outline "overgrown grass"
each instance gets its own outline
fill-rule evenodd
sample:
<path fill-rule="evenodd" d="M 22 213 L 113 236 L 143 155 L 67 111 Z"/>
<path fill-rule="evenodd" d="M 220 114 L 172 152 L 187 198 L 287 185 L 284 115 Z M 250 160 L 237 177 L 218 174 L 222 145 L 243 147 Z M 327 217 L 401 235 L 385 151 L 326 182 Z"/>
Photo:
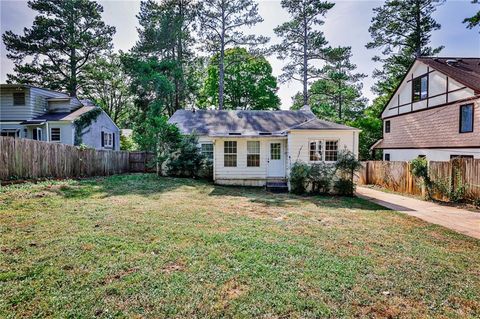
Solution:
<path fill-rule="evenodd" d="M 148 317 L 152 318 L 219 317 L 311 318 L 326 317 L 435 317 L 480 317 L 480 242 L 437 226 L 394 212 L 357 198 L 321 197 L 308 198 L 279 194 L 270 194 L 258 189 L 223 187 L 185 179 L 158 178 L 153 175 L 124 175 L 80 181 L 51 182 L 5 187 L 0 191 L 1 254 L 0 259 L 0 317 L 10 318 L 33 317 L 87 318 L 92 317 Z"/>

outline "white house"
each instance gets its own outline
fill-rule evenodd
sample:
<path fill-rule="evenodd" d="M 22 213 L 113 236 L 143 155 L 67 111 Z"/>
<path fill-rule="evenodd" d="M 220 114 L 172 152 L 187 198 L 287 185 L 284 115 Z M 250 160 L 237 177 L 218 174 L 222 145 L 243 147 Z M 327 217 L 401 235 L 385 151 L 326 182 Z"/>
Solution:
<path fill-rule="evenodd" d="M 170 118 L 169 123 L 175 123 L 184 134 L 196 133 L 199 137 L 199 142 L 204 154 L 212 159 L 214 179 L 215 183 L 228 185 L 265 186 L 268 181 L 286 183 L 291 165 L 297 161 L 308 163 L 314 163 L 322 161 L 334 163 L 337 159 L 338 152 L 343 149 L 349 150 L 358 156 L 358 139 L 360 130 L 350 127 L 318 119 L 307 106 L 297 111 L 251 111 L 179 110 Z"/>
<path fill-rule="evenodd" d="M 86 100 L 80 101 L 75 97 L 71 97 L 67 94 L 33 86 L 20 84 L 0 84 L 0 135 L 31 139 L 49 142 L 74 145 L 81 143 L 93 148 L 116 150 L 120 150 L 120 130 L 105 112 Z M 83 117 L 88 117 L 92 112 L 96 113 L 95 118 L 78 132 L 79 126 L 75 124 Z"/>
<path fill-rule="evenodd" d="M 417 59 L 410 68 L 390 100 L 385 106 L 381 116 L 383 120 L 383 138 L 373 145 L 373 149 L 383 149 L 383 160 L 401 161 L 410 160 L 420 156 L 435 161 L 446 161 L 456 157 L 480 158 L 480 58 L 441 58 L 423 57 Z"/>

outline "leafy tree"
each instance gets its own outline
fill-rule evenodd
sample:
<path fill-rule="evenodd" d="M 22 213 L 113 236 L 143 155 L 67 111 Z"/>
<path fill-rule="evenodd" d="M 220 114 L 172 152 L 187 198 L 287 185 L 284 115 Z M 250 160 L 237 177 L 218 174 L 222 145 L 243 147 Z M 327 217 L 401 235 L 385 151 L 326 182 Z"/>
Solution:
<path fill-rule="evenodd" d="M 162 61 L 155 57 L 151 57 L 144 59 L 139 59 L 135 54 L 125 54 L 120 57 L 126 72 L 130 79 L 130 90 L 133 96 L 135 96 L 134 103 L 134 121 L 137 126 L 137 133 L 143 134 L 143 124 L 149 116 L 159 116 L 163 114 L 173 115 L 174 110 L 169 108 L 171 100 L 172 92 L 174 92 L 174 85 L 170 80 L 172 72 L 175 72 L 176 68 L 175 62 L 170 60 Z"/>
<path fill-rule="evenodd" d="M 123 65 L 119 55 L 114 53 L 109 53 L 108 55 L 95 57 L 97 58 L 85 68 L 85 75 L 86 81 L 83 90 L 86 97 L 92 100 L 104 110 L 112 119 L 117 125 L 124 126 L 128 120 L 128 115 L 131 115 L 133 104 L 133 99 L 130 93 L 129 86 L 129 80 L 123 69 Z"/>
<path fill-rule="evenodd" d="M 480 9 L 475 15 L 469 18 L 464 19 L 463 22 L 463 23 L 467 23 L 467 28 L 472 29 L 480 24 Z M 472 0 L 471 3 L 474 4 L 479 4 L 479 0 Z"/>
<path fill-rule="evenodd" d="M 250 27 L 258 23 L 263 21 L 258 12 L 258 4 L 254 4 L 252 0 L 212 0 L 200 6 L 198 15 L 202 29 L 201 33 L 204 43 L 204 49 L 210 53 L 218 55 L 219 82 L 218 87 L 218 108 L 223 109 L 224 105 L 225 73 L 225 50 L 230 46 L 246 46 L 253 47 L 267 42 L 268 38 L 262 36 L 246 35 L 241 29 L 245 27 Z"/>
<path fill-rule="evenodd" d="M 369 29 L 372 39 L 367 45 L 368 49 L 378 48 L 382 48 L 382 57 L 376 56 L 372 60 L 383 63 L 383 68 L 374 70 L 374 75 L 378 80 L 374 88 L 378 94 L 392 94 L 409 67 L 417 57 L 424 56 L 431 56 L 438 53 L 442 50 L 443 46 L 433 48 L 429 46 L 431 33 L 441 27 L 432 17 L 437 7 L 442 4 L 445 0 L 387 0 L 383 6 L 374 9 L 375 16 L 372 19 L 372 23 Z"/>
<path fill-rule="evenodd" d="M 24 35 L 18 35 L 10 31 L 6 31 L 3 36 L 3 40 L 8 51 L 7 57 L 13 60 L 15 64 L 14 70 L 15 74 L 8 74 L 8 81 L 13 82 L 37 85 L 58 90 L 67 90 L 71 96 L 77 96 L 77 91 L 84 83 L 84 76 L 85 68 L 88 64 L 98 53 L 111 48 L 112 37 L 116 28 L 106 25 L 101 18 L 103 7 L 94 1 L 84 0 L 33 0 L 28 2 L 29 7 L 38 12 L 31 28 L 24 28 Z"/>
<path fill-rule="evenodd" d="M 322 18 L 335 4 L 324 1 L 314 0 L 281 0 L 282 7 L 286 9 L 291 16 L 291 20 L 282 24 L 274 29 L 276 35 L 282 38 L 282 43 L 272 46 L 272 50 L 277 54 L 278 59 L 290 61 L 283 68 L 283 73 L 280 79 L 283 82 L 294 80 L 302 82 L 303 86 L 303 104 L 308 104 L 308 85 L 310 80 L 318 78 L 322 73 L 320 69 L 314 66 L 314 62 L 320 60 L 326 60 L 328 53 L 327 42 L 322 31 L 318 31 L 318 27 L 324 24 Z"/>
<path fill-rule="evenodd" d="M 184 108 L 192 99 L 192 95 L 196 87 L 194 81 L 190 81 L 190 75 L 195 70 L 192 66 L 194 56 L 192 48 L 193 44 L 192 32 L 195 19 L 195 6 L 193 0 L 166 0 L 159 3 L 152 0 L 142 1 L 138 18 L 140 26 L 138 30 L 139 39 L 131 52 L 131 57 L 138 60 L 138 66 L 150 63 L 155 60 L 161 64 L 169 66 L 162 75 L 170 82 L 171 88 L 168 95 L 163 102 L 165 114 L 172 115 L 177 109 Z"/>
<path fill-rule="evenodd" d="M 367 75 L 355 72 L 357 66 L 350 61 L 352 55 L 350 47 L 339 47 L 330 50 L 329 59 L 321 71 L 323 78 L 314 82 L 308 92 L 308 104 L 316 115 L 321 118 L 336 122 L 344 123 L 356 119 L 361 113 L 365 107 L 367 100 L 363 97 L 361 91 L 363 86 L 362 81 Z M 303 96 L 299 93 L 294 98 L 294 102 L 293 109 L 299 109 L 304 105 Z"/>
<path fill-rule="evenodd" d="M 361 129 L 362 131 L 359 136 L 359 158 L 362 160 L 375 159 L 379 159 L 377 155 L 370 152 L 370 147 L 382 137 L 383 123 L 380 116 L 384 106 L 388 101 L 388 96 L 383 95 L 376 98 L 370 106 L 364 110 L 361 116 L 359 116 L 353 121 L 346 123 L 352 126 Z"/>
<path fill-rule="evenodd" d="M 153 152 L 155 155 L 153 163 L 149 163 L 156 166 L 157 175 L 163 175 L 166 173 L 165 169 L 165 165 L 171 154 L 173 152 L 178 149 L 178 145 L 181 141 L 182 137 L 180 132 L 176 125 L 168 123 L 168 118 L 164 115 L 158 115 L 152 114 L 147 117 L 145 121 L 139 124 L 138 130 L 134 130 L 134 134 L 133 138 L 142 150 Z"/>
<path fill-rule="evenodd" d="M 272 68 L 268 61 L 262 56 L 255 56 L 249 53 L 243 48 L 226 49 L 224 60 L 225 68 L 224 109 L 252 109 L 256 110 L 269 109 L 278 109 L 280 100 L 276 94 L 277 88 L 277 83 L 276 79 L 272 74 Z M 216 105 L 219 100 L 219 71 L 218 67 L 219 53 L 212 58 L 208 68 L 203 91 L 204 97 L 202 103 L 205 106 Z"/>

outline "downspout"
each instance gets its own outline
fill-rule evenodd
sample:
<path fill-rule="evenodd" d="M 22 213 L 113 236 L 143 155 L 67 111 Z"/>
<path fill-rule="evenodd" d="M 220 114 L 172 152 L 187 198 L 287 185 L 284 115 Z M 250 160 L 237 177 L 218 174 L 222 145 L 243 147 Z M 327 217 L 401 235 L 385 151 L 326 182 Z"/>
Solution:
<path fill-rule="evenodd" d="M 215 184 L 216 176 L 216 152 L 217 148 L 216 144 L 216 140 L 214 138 L 213 143 L 213 162 L 212 166 L 213 174 L 213 181 Z"/>
<path fill-rule="evenodd" d="M 49 129 L 48 125 L 48 121 L 45 123 L 46 127 L 46 141 L 49 142 L 50 140 Z"/>

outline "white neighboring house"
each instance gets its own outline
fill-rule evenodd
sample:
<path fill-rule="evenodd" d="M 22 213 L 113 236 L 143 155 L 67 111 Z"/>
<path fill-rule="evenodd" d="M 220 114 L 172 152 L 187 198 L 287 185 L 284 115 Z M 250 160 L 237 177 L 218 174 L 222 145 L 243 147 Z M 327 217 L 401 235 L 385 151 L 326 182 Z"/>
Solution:
<path fill-rule="evenodd" d="M 100 109 L 87 100 L 80 101 L 75 97 L 71 97 L 67 94 L 23 84 L 0 84 L 0 135 L 38 140 L 42 141 L 75 145 L 76 126 L 74 122 L 91 111 Z M 120 130 L 104 111 L 100 110 L 100 114 L 81 132 L 81 143 L 96 149 L 120 150 Z"/>
<path fill-rule="evenodd" d="M 322 161 L 333 163 L 337 160 L 338 152 L 343 149 L 351 150 L 358 157 L 358 141 L 360 130 L 350 127 L 326 121 L 316 118 L 308 106 L 296 111 L 252 111 L 178 110 L 168 121 L 177 125 L 183 134 L 189 134 L 194 133 L 198 135 L 202 153 L 212 159 L 213 165 L 214 182 L 218 184 L 230 185 L 263 186 L 269 181 L 286 183 L 291 165 L 297 161 L 308 163 L 314 163 Z"/>
<path fill-rule="evenodd" d="M 383 159 L 387 161 L 408 161 L 420 156 L 433 161 L 447 161 L 455 157 L 480 158 L 480 58 L 443 58 L 424 57 L 416 59 L 384 109 L 381 116 L 383 120 L 383 138 L 373 145 L 372 149 L 383 149 Z"/>

